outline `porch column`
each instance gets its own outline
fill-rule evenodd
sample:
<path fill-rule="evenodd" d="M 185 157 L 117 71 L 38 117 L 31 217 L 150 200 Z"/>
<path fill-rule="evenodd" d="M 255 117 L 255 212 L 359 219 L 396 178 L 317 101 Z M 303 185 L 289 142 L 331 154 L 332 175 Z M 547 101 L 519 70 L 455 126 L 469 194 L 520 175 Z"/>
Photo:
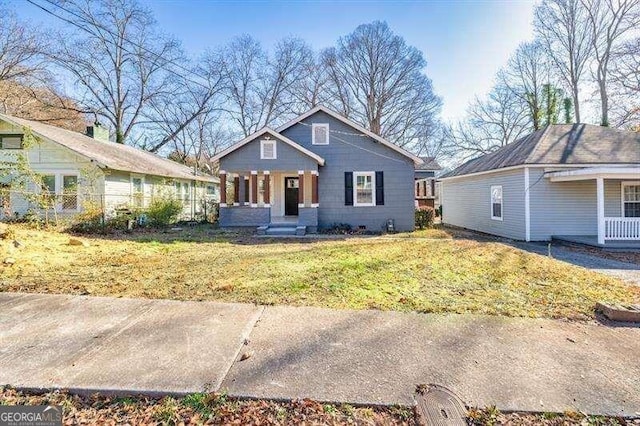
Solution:
<path fill-rule="evenodd" d="M 305 175 L 304 170 L 299 170 L 298 173 L 299 180 L 298 181 L 299 186 L 298 191 L 298 207 L 301 208 L 305 207 L 304 198 L 304 181 Z"/>
<path fill-rule="evenodd" d="M 244 176 L 243 184 L 244 192 L 244 196 L 242 201 L 243 205 L 249 205 L 250 203 L 250 183 L 249 176 Z"/>
<path fill-rule="evenodd" d="M 240 196 L 240 177 L 241 176 L 237 175 L 234 178 L 234 201 L 233 205 L 235 206 L 239 206 Z"/>
<path fill-rule="evenodd" d="M 226 188 L 226 171 L 222 170 L 219 171 L 220 185 L 220 207 L 225 207 L 227 206 L 227 202 L 226 197 L 227 199 Z"/>
<path fill-rule="evenodd" d="M 596 177 L 597 197 L 597 222 L 598 240 L 598 244 L 605 244 L 605 227 L 604 204 L 604 177 Z"/>
<path fill-rule="evenodd" d="M 263 185 L 264 193 L 263 197 L 264 203 L 264 207 L 270 207 L 270 171 L 265 170 L 267 171 L 263 171 L 263 175 L 264 187 Z"/>
<path fill-rule="evenodd" d="M 311 171 L 311 192 L 312 196 L 311 205 L 312 208 L 315 208 L 319 207 L 318 186 L 318 171 Z"/>
<path fill-rule="evenodd" d="M 257 193 L 258 189 L 257 180 L 257 171 L 252 169 L 251 174 L 251 207 L 257 207 Z"/>

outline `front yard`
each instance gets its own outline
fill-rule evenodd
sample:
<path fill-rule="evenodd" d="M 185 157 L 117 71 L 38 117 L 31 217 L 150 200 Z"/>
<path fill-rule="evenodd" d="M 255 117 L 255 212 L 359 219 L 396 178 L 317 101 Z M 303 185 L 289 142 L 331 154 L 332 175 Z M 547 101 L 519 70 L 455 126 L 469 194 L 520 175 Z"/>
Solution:
<path fill-rule="evenodd" d="M 445 230 L 429 230 L 391 237 L 360 237 L 293 240 L 266 239 L 219 231 L 203 226 L 175 232 L 144 232 L 107 237 L 82 238 L 89 246 L 68 245 L 70 235 L 53 231 L 43 231 L 11 226 L 22 246 L 15 248 L 12 240 L 2 240 L 2 259 L 12 257 L 14 265 L 0 264 L 0 291 L 59 293 L 123 297 L 210 300 L 272 304 L 306 305 L 345 309 L 375 309 L 445 313 L 473 313 L 497 315 L 562 318 L 590 318 L 596 301 L 635 303 L 640 300 L 640 288 L 629 286 L 616 279 L 565 264 L 543 256 L 527 253 L 498 242 L 480 242 L 472 239 L 454 238 Z"/>

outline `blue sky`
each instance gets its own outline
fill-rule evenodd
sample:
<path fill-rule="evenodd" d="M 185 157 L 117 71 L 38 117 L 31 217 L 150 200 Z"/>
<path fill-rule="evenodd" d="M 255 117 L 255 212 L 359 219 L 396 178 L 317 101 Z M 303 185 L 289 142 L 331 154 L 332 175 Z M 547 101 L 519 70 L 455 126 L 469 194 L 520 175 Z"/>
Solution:
<path fill-rule="evenodd" d="M 243 33 L 251 34 L 269 48 L 277 40 L 289 35 L 299 36 L 309 42 L 316 50 L 333 45 L 338 37 L 349 33 L 360 24 L 384 19 L 396 33 L 404 37 L 407 42 L 423 51 L 428 64 L 425 72 L 433 80 L 435 91 L 444 98 L 443 118 L 448 119 L 461 118 L 468 103 L 476 95 L 481 95 L 490 89 L 495 72 L 502 66 L 519 43 L 532 37 L 532 20 L 533 0 L 376 1 L 249 1 L 219 2 L 200 0 L 143 0 L 144 4 L 152 11 L 163 30 L 181 40 L 189 53 L 196 55 L 208 48 L 214 48 Z M 23 0 L 14 0 L 13 4 L 19 15 L 37 23 L 52 24 L 56 20 Z"/>

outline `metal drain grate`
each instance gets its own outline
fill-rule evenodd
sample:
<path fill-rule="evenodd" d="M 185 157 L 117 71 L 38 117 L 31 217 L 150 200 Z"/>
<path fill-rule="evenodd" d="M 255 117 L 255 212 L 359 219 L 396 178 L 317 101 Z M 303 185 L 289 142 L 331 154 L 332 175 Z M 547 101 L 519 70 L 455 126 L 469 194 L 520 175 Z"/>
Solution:
<path fill-rule="evenodd" d="M 416 394 L 418 421 L 420 425 L 437 426 L 466 426 L 466 421 L 467 411 L 463 402 L 452 392 L 448 389 L 442 386 L 433 384 L 427 385 L 419 385 Z"/>

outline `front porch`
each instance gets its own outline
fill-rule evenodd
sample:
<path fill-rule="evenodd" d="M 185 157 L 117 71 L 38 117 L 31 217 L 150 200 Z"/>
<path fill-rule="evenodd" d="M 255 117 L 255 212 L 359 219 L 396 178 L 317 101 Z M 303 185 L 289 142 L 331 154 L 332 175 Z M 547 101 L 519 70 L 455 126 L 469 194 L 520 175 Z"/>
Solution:
<path fill-rule="evenodd" d="M 571 170 L 555 171 L 545 173 L 551 182 L 591 181 L 595 180 L 596 220 L 595 233 L 587 235 L 554 235 L 553 239 L 599 247 L 615 249 L 640 249 L 640 179 L 640 168 L 630 167 L 593 167 Z M 605 184 L 609 182 L 619 185 L 619 198 L 605 194 Z"/>
<path fill-rule="evenodd" d="M 318 222 L 318 170 L 257 170 L 229 171 L 221 170 L 219 174 L 221 183 L 221 199 L 219 221 L 221 227 L 256 227 L 257 234 L 280 235 L 300 235 L 317 232 Z"/>

